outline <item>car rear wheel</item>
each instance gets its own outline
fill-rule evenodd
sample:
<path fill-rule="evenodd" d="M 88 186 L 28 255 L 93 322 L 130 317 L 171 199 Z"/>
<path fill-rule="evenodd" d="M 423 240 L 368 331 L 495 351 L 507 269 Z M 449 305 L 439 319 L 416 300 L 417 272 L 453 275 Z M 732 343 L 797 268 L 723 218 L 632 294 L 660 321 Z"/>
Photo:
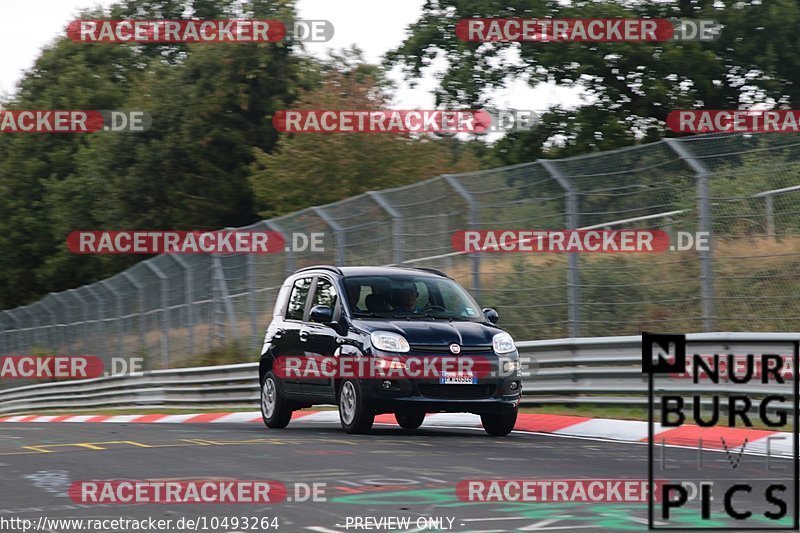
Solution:
<path fill-rule="evenodd" d="M 345 380 L 340 387 L 338 404 L 341 424 L 346 432 L 352 434 L 361 434 L 369 432 L 374 422 L 374 418 L 375 414 L 365 400 L 361 390 L 357 382 L 352 380 Z"/>
<path fill-rule="evenodd" d="M 275 429 L 285 428 L 291 419 L 292 411 L 291 405 L 283 396 L 280 381 L 271 370 L 265 375 L 261 389 L 261 405 L 262 419 L 267 427 Z"/>
<path fill-rule="evenodd" d="M 481 414 L 481 419 L 483 427 L 488 434 L 494 436 L 506 436 L 512 431 L 515 425 L 517 417 L 518 410 L 516 408 L 509 412 L 486 414 Z"/>
<path fill-rule="evenodd" d="M 395 413 L 395 417 L 398 424 L 404 429 L 412 430 L 419 428 L 422 424 L 426 415 L 423 411 L 418 413 Z"/>

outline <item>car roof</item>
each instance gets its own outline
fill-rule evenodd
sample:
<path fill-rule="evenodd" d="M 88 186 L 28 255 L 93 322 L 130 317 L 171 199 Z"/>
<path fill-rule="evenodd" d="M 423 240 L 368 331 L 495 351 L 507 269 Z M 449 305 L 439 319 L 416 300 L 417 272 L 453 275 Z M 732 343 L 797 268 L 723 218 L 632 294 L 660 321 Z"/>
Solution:
<path fill-rule="evenodd" d="M 326 265 L 317 265 L 319 266 L 308 267 L 298 270 L 297 273 L 301 272 L 322 271 L 334 272 L 344 277 L 357 276 L 379 276 L 402 275 L 413 275 L 431 277 L 448 277 L 443 273 L 433 269 L 423 269 L 411 267 L 395 266 L 352 266 L 338 267 Z"/>

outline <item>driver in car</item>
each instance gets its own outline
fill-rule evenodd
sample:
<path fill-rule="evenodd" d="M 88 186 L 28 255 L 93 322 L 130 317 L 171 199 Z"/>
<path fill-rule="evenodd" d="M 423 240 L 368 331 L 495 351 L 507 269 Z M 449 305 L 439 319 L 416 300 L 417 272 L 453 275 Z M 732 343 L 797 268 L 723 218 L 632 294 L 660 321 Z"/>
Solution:
<path fill-rule="evenodd" d="M 396 311 L 406 313 L 421 313 L 421 310 L 416 304 L 419 294 L 414 284 L 406 285 L 401 288 L 398 295 L 398 306 L 393 310 Z"/>

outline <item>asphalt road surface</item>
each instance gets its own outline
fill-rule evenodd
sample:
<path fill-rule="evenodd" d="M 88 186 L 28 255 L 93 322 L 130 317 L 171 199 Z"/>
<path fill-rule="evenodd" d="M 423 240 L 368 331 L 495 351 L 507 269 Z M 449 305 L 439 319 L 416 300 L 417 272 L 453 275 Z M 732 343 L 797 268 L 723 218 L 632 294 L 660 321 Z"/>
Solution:
<path fill-rule="evenodd" d="M 456 485 L 463 480 L 500 479 L 555 480 L 564 479 L 647 480 L 647 446 L 516 432 L 506 438 L 491 438 L 480 430 L 425 428 L 413 431 L 377 424 L 370 435 L 347 435 L 335 424 L 290 425 L 286 430 L 268 430 L 259 424 L 195 424 L 27 423 L 0 425 L 0 531 L 24 531 L 18 519 L 31 519 L 28 531 L 79 531 L 49 519 L 172 519 L 205 519 L 190 529 L 173 526 L 165 531 L 278 531 L 282 532 L 411 531 L 503 532 L 508 531 L 646 531 L 648 515 L 647 503 L 579 501 L 555 502 L 465 502 L 456 495 Z M 80 504 L 67 495 L 67 489 L 78 480 L 277 480 L 288 486 L 288 500 L 269 504 Z M 752 509 L 756 521 L 746 525 L 775 526 L 761 514 L 776 507 L 764 501 L 762 484 L 787 483 L 788 516 L 778 523 L 787 528 L 795 511 L 792 461 L 725 453 L 666 448 L 666 463 L 672 470 L 656 470 L 656 479 L 715 479 L 713 490 L 742 479 L 756 486 L 752 493 L 736 495 L 737 507 Z M 671 515 L 671 521 L 658 523 L 681 528 L 737 525 L 720 517 L 722 496 L 714 491 L 713 521 L 700 521 L 699 496 Z M 320 492 L 319 501 L 305 501 L 306 487 L 316 483 Z M 407 524 L 388 519 L 411 518 Z M 128 531 L 109 527 L 106 531 Z"/>

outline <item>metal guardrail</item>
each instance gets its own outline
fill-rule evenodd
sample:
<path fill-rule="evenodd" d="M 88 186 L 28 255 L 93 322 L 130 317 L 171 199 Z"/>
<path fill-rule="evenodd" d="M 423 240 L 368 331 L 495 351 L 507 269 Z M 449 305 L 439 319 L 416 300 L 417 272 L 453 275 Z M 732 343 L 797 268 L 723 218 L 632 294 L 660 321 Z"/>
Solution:
<path fill-rule="evenodd" d="M 147 372 L 140 376 L 118 376 L 24 386 L 0 391 L 0 413 L 8 415 L 37 411 L 115 409 L 124 408 L 148 409 L 155 408 L 258 408 L 259 390 L 257 362 L 232 365 L 159 370 Z M 641 336 L 636 336 L 576 338 L 517 342 L 523 364 L 523 404 L 557 404 L 646 405 L 647 378 L 641 371 Z M 724 349 L 727 344 L 737 342 L 753 347 L 762 341 L 793 341 L 800 338 L 800 333 L 699 333 L 687 335 L 687 341 L 713 341 Z M 791 393 L 791 385 L 715 385 L 707 388 L 686 380 L 685 385 L 669 388 L 677 393 L 718 392 L 735 392 L 757 396 L 777 392 Z"/>

